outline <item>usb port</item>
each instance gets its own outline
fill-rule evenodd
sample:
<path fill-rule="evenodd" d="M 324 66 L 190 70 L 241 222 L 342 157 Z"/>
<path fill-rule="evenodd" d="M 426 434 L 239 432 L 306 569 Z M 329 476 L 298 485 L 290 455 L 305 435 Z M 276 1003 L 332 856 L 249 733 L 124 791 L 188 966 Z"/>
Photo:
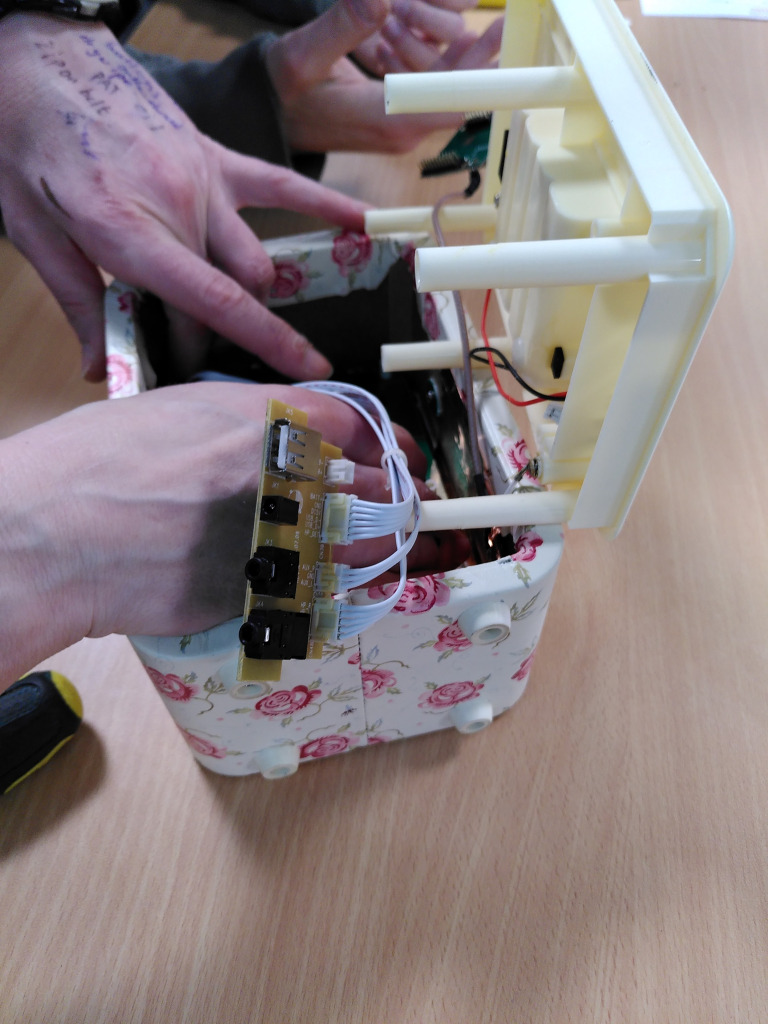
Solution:
<path fill-rule="evenodd" d="M 275 419 L 270 428 L 268 451 L 268 472 L 286 479 L 315 480 L 319 476 L 320 453 L 320 435 L 316 432 L 294 426 L 288 419 Z"/>

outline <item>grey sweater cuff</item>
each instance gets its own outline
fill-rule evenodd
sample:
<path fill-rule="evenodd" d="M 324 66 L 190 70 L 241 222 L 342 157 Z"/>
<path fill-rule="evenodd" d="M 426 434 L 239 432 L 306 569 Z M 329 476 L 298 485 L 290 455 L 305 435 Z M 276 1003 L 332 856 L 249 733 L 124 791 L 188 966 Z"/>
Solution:
<path fill-rule="evenodd" d="M 171 56 L 145 53 L 127 45 L 127 50 L 155 79 L 187 114 L 199 130 L 221 144 L 246 155 L 257 157 L 275 164 L 291 167 L 313 178 L 320 178 L 325 158 L 323 154 L 292 153 L 284 135 L 279 100 L 267 71 L 265 57 L 267 49 L 277 37 L 272 33 L 262 33 L 240 46 L 220 62 L 191 61 L 185 62 Z"/>

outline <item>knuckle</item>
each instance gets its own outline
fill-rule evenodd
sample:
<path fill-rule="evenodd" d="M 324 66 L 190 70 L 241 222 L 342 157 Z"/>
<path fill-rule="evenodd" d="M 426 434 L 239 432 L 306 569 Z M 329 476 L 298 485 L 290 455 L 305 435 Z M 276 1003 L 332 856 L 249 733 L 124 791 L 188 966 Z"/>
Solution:
<path fill-rule="evenodd" d="M 145 215 L 129 201 L 120 195 L 109 192 L 101 195 L 98 201 L 91 205 L 82 215 L 80 219 L 80 225 L 88 234 L 99 238 L 110 237 L 116 232 L 134 233 L 144 221 Z"/>
<path fill-rule="evenodd" d="M 181 165 L 167 161 L 162 161 L 156 167 L 154 177 L 156 185 L 162 193 L 172 197 L 175 204 L 186 209 L 192 207 L 195 203 L 198 190 L 189 171 Z"/>
<path fill-rule="evenodd" d="M 289 188 L 294 181 L 296 176 L 294 172 L 287 168 L 273 165 L 266 170 L 266 178 L 268 183 L 275 192 L 279 193 Z"/>
<path fill-rule="evenodd" d="M 281 53 L 281 73 L 284 86 L 287 90 L 289 95 L 302 93 L 309 84 L 309 79 L 306 73 L 306 55 L 292 48 L 286 46 Z"/>
<path fill-rule="evenodd" d="M 205 283 L 201 291 L 201 298 L 203 305 L 214 313 L 229 314 L 236 312 L 242 308 L 247 298 L 246 294 L 240 286 L 232 279 L 222 274 L 217 274 Z"/>

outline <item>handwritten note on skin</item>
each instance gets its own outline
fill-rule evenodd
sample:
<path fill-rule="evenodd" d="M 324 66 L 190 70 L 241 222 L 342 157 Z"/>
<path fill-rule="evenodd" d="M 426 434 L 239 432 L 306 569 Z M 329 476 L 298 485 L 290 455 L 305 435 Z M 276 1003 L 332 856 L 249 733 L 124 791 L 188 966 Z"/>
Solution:
<path fill-rule="evenodd" d="M 641 0 L 641 12 L 647 16 L 696 17 L 723 18 L 734 18 L 760 20 L 768 20 L 768 2 L 756 3 L 749 0 Z"/>

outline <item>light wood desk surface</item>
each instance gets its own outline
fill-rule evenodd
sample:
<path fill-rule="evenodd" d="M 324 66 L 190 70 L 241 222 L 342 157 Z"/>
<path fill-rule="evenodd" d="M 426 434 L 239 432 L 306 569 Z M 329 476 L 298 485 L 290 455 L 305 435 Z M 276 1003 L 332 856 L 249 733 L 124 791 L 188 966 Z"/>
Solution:
<path fill-rule="evenodd" d="M 196 766 L 123 638 L 84 642 L 51 660 L 82 688 L 88 721 L 76 739 L 43 771 L 0 802 L 0 1020 L 4 1024 L 244 1024 L 254 1022 L 469 1024 L 484 1022 L 739 1022 L 768 1020 L 768 501 L 765 445 L 768 437 L 768 200 L 768 23 L 642 18 L 634 0 L 620 5 L 732 205 L 738 234 L 734 269 L 624 530 L 614 543 L 587 532 L 571 534 L 528 692 L 516 707 L 476 739 L 444 733 L 316 763 L 283 782 L 213 777 Z M 6 434 L 104 392 L 78 381 L 75 343 L 30 268 L 3 243 L 0 258 L 1 427 Z M 382 205 L 435 199 L 444 185 L 417 181 L 417 154 L 402 158 L 332 156 L 324 180 Z M 183 55 L 220 56 L 240 30 L 240 13 L 227 10 L 234 26 L 220 32 L 159 7 L 139 34 Z"/>

